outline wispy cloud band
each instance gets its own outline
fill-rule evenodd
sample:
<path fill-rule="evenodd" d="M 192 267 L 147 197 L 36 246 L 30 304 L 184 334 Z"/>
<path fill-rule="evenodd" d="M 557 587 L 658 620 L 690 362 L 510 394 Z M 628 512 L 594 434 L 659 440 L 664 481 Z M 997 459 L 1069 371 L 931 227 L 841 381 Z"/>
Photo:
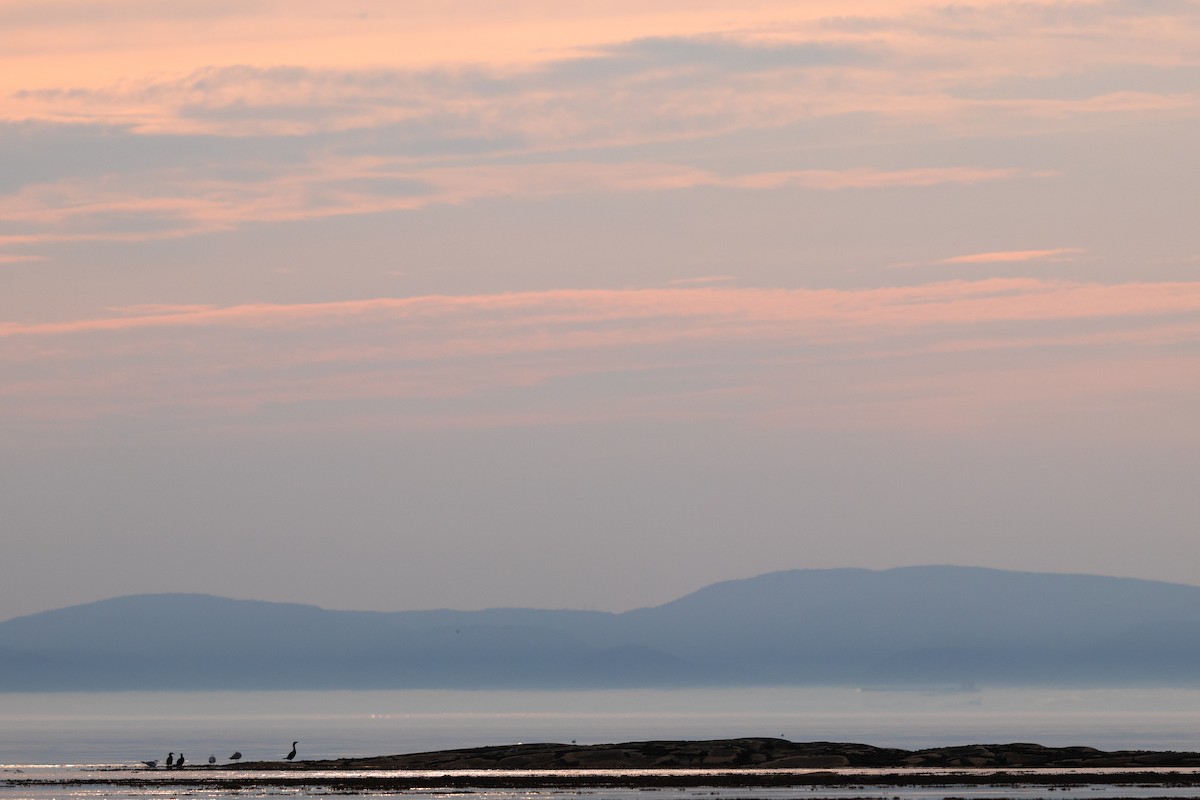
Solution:
<path fill-rule="evenodd" d="M 49 427 L 88 425 L 113 413 L 185 414 L 187 427 L 211 427 L 269 407 L 334 405 L 307 418 L 312 429 L 348 424 L 379 400 L 398 403 L 395 422 L 440 416 L 425 404 L 436 398 L 453 399 L 454 413 L 481 425 L 481 420 L 562 420 L 660 413 L 686 374 L 686 409 L 736 390 L 757 398 L 748 409 L 734 403 L 719 413 L 765 424 L 793 400 L 798 369 L 816 369 L 829 377 L 823 392 L 863 392 L 847 409 L 865 402 L 901 402 L 891 385 L 868 386 L 893 370 L 878 365 L 970 356 L 974 365 L 962 380 L 1012 369 L 998 354 L 1035 350 L 1067 364 L 1111 358 L 1110 348 L 1172 348 L 1178 369 L 1195 362 L 1200 341 L 1200 283 L 1087 284 L 1026 279 L 997 279 L 856 290 L 784 290 L 717 286 L 616 290 L 569 290 L 466 296 L 434 296 L 301 304 L 249 304 L 227 307 L 133 307 L 107 318 L 0 326 L 0 356 L 10 377 L 0 389 L 6 417 L 39 420 Z M 604 412 L 603 407 L 550 387 L 603 373 L 624 399 Z M 378 424 L 381 412 L 373 408 L 368 416 Z"/>
<path fill-rule="evenodd" d="M 47 323 L 0 323 L 0 336 L 39 336 L 184 327 L 242 327 L 347 324 L 380 319 L 415 322 L 424 325 L 438 319 L 454 330 L 471 317 L 516 327 L 668 318 L 687 319 L 778 321 L 804 323 L 840 322 L 863 327 L 894 325 L 917 326 L 1004 321 L 1061 320 L 1101 317 L 1132 317 L 1200 312 L 1200 282 L 1102 284 L 1022 279 L 963 281 L 855 290 L 772 289 L 725 287 L 607 290 L 562 290 L 485 295 L 390 298 L 285 305 L 259 303 L 225 307 L 197 306 L 145 306 L 120 309 L 122 316 Z"/>
<path fill-rule="evenodd" d="M 106 180 L 31 186 L 0 200 L 0 214 L 9 225 L 22 225 L 23 234 L 0 235 L 0 244 L 23 245 L 59 241 L 148 241 L 209 233 L 264 222 L 290 222 L 341 216 L 417 210 L 435 205 L 456 204 L 490 198 L 538 198 L 572 194 L 675 191 L 711 187 L 750 191 L 790 188 L 817 191 L 963 185 L 1044 177 L 1044 173 L 1009 168 L 939 167 L 899 170 L 868 169 L 779 171 L 744 174 L 721 174 L 684 165 L 656 162 L 610 163 L 577 161 L 556 163 L 417 168 L 375 158 L 314 163 L 302 172 L 295 170 L 247 181 L 213 178 L 196 172 L 147 175 L 136 181 L 127 177 L 117 186 Z"/>

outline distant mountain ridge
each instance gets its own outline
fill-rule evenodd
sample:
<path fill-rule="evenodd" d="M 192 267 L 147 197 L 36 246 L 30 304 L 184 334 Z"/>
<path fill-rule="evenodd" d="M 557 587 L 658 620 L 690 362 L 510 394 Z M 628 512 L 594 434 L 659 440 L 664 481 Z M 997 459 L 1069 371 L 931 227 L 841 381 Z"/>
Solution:
<path fill-rule="evenodd" d="M 0 691 L 182 689 L 483 688 L 555 688 L 784 685 L 951 686 L 962 684 L 1197 685 L 1200 677 L 1200 587 L 1124 578 L 1005 571 L 972 567 L 928 566 L 875 571 L 862 569 L 796 570 L 714 584 L 663 605 L 620 613 L 524 609 L 386 612 L 333 611 L 311 606 L 182 594 L 127 596 L 25 616 L 0 623 Z"/>

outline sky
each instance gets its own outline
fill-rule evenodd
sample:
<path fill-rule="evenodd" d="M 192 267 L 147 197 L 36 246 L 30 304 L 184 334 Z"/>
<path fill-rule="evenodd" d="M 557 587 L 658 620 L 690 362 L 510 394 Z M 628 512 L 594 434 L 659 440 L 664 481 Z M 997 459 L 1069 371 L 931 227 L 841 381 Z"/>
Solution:
<path fill-rule="evenodd" d="M 0 618 L 131 593 L 178 591 L 375 610 L 517 606 L 619 610 L 665 602 L 710 583 L 783 569 L 945 563 L 1198 582 L 1200 499 L 1200 2 L 1193 0 L 1029 0 L 1025 2 L 632 0 L 383 2 L 379 0 L 0 0 Z"/>

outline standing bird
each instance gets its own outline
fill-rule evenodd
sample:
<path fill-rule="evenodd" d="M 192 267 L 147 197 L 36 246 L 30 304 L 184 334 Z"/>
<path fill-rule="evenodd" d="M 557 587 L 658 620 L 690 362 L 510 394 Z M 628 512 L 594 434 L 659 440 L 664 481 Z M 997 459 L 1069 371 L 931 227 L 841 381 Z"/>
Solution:
<path fill-rule="evenodd" d="M 289 754 L 285 755 L 285 759 L 289 761 L 293 760 L 297 754 L 296 744 L 298 744 L 298 740 L 292 743 L 292 748 Z"/>
<path fill-rule="evenodd" d="M 181 752 L 175 764 L 175 769 L 182 769 L 185 763 L 185 757 Z"/>
<path fill-rule="evenodd" d="M 235 751 L 230 757 L 229 755 L 229 760 L 234 761 L 239 761 L 242 757 L 242 753 L 239 751 Z"/>
<path fill-rule="evenodd" d="M 165 767 L 172 767 L 174 763 L 174 752 L 170 752 L 165 762 Z"/>
<path fill-rule="evenodd" d="M 210 765 L 215 764 L 217 759 L 216 760 L 215 754 L 210 754 L 209 759 L 208 757 L 208 762 Z"/>
<path fill-rule="evenodd" d="M 157 768 L 158 761 L 156 758 L 155 760 L 145 761 L 141 761 L 145 766 L 151 769 Z"/>

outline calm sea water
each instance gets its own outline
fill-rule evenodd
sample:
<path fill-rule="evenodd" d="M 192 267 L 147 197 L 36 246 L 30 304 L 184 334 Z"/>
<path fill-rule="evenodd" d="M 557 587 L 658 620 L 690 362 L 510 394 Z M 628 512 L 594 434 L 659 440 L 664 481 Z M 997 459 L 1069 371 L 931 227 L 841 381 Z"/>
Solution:
<path fill-rule="evenodd" d="M 128 763 L 184 752 L 192 762 L 241 751 L 247 761 L 280 758 L 298 738 L 300 758 L 321 759 L 536 741 L 592 743 L 652 739 L 700 739 L 751 736 L 778 736 L 795 740 L 835 740 L 910 748 L 973 743 L 1028 741 L 1049 745 L 1087 745 L 1105 749 L 1200 750 L 1200 690 L 1100 690 L 1014 689 L 949 692 L 868 691 L 840 688 L 765 688 L 722 690 L 546 692 L 515 691 L 247 692 L 203 693 L 0 694 L 0 764 L 73 764 Z"/>
<path fill-rule="evenodd" d="M 0 800 L 111 797 L 143 798 L 173 796 L 171 791 L 118 789 L 32 790 L 11 783 L 24 777 L 76 775 L 94 777 L 110 769 L 183 751 L 192 763 L 205 762 L 211 753 L 222 762 L 237 749 L 248 760 L 278 759 L 299 739 L 300 759 L 325 759 L 535 741 L 592 743 L 652 739 L 702 739 L 774 735 L 795 740 L 850 741 L 912 749 L 940 745 L 1028 741 L 1049 745 L 1087 745 L 1105 749 L 1200 750 L 1200 690 L 1077 690 L 1043 689 L 956 691 L 864 691 L 841 688 L 764 688 L 727 690 L 543 692 L 512 691 L 256 692 L 202 693 L 0 694 Z M 796 796 L 796 791 L 742 791 L 655 793 L 659 800 L 693 800 L 717 796 L 762 797 Z M 872 796 L 935 797 L 942 790 L 890 790 L 883 792 L 804 791 L 804 797 Z M 964 787 L 953 794 L 964 797 L 1041 796 L 1037 793 Z M 488 792 L 489 800 L 548 799 L 564 792 Z M 1085 796 L 1151 796 L 1128 790 L 1118 793 L 1092 787 Z M 1152 796 L 1187 796 L 1158 788 Z M 221 797 L 220 793 L 190 791 L 187 795 Z M 603 792 L 605 799 L 639 793 Z"/>

